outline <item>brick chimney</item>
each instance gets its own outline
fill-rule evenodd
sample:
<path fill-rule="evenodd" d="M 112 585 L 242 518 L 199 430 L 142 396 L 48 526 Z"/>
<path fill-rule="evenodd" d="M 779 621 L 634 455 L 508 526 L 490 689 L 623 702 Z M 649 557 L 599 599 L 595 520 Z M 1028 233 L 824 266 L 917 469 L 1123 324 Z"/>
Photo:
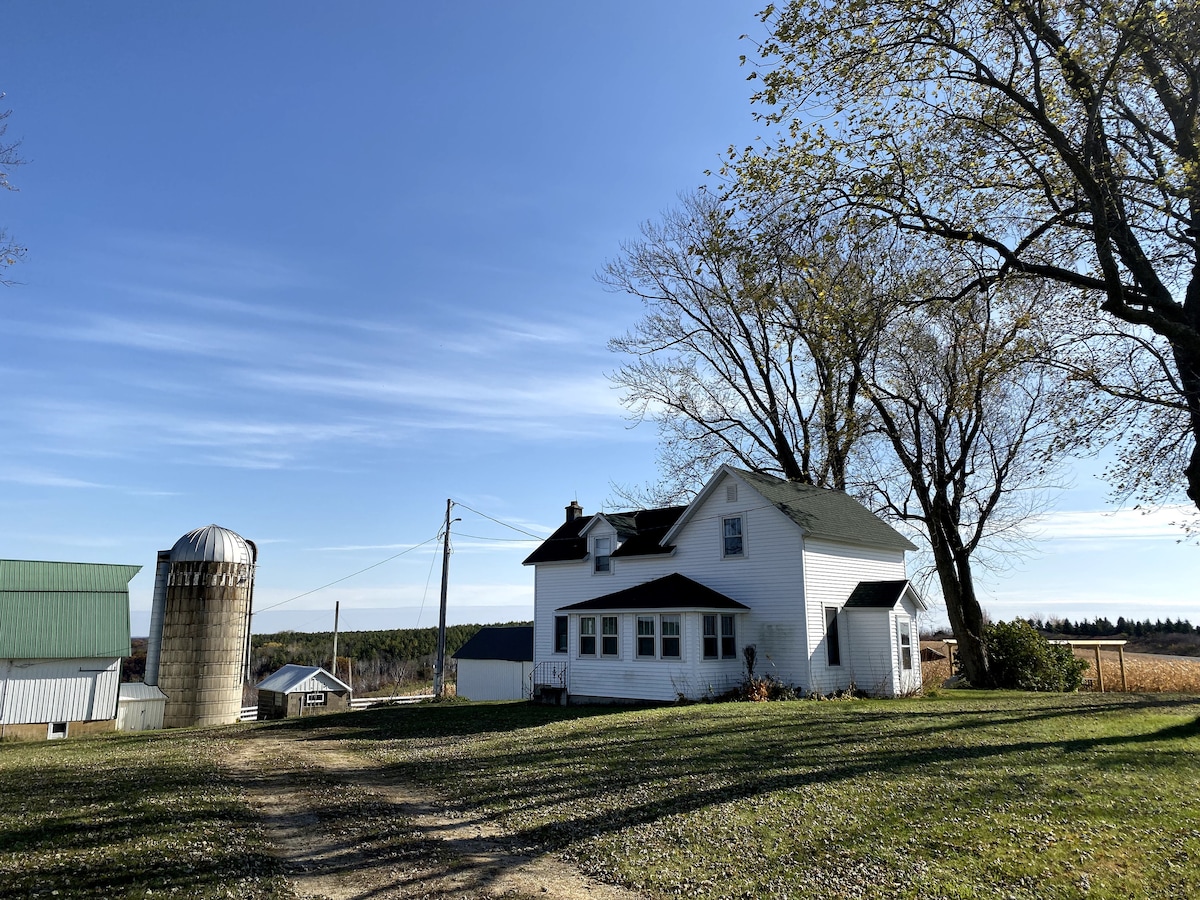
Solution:
<path fill-rule="evenodd" d="M 578 500 L 572 500 L 571 504 L 565 507 L 566 518 L 566 522 L 569 523 L 583 516 L 583 509 L 577 501 Z"/>

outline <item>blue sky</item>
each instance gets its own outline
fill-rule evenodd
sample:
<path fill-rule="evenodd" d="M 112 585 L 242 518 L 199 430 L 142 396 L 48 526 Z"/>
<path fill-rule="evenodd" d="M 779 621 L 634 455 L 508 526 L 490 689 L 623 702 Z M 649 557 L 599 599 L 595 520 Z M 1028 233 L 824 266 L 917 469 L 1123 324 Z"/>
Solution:
<path fill-rule="evenodd" d="M 602 290 L 593 275 L 631 237 L 719 164 L 723 149 L 755 139 L 738 35 L 757 32 L 756 3 L 681 0 L 593 4 L 515 3 L 9 4 L 0 86 L 27 164 L 11 175 L 20 192 L 0 195 L 0 222 L 30 250 L 0 295 L 0 429 L 0 557 L 141 563 L 133 588 L 134 632 L 145 631 L 155 555 L 187 531 L 214 521 L 259 542 L 256 631 L 330 629 L 334 600 L 341 600 L 343 629 L 435 624 L 439 557 L 432 542 L 329 588 L 287 601 L 434 538 L 448 498 L 539 535 L 549 533 L 574 497 L 591 513 L 613 497 L 612 483 L 644 483 L 654 478 L 654 429 L 631 428 L 605 375 L 618 365 L 605 343 L 637 320 L 637 302 Z M 998 619 L 1018 614 L 1199 617 L 1200 547 L 1177 543 L 1176 514 L 1111 513 L 1090 463 L 1058 497 L 1030 554 L 982 580 L 984 603 Z M 459 506 L 451 578 L 451 622 L 504 621 L 532 615 L 532 580 L 520 535 Z"/>

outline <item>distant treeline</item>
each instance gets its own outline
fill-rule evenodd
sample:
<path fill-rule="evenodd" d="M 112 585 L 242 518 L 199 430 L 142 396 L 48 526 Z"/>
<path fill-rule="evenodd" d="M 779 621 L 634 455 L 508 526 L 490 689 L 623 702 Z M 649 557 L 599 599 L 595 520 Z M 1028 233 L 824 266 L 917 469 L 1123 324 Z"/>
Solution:
<path fill-rule="evenodd" d="M 338 676 L 346 680 L 349 665 L 353 666 L 353 687 L 357 693 L 378 690 L 386 686 L 431 680 L 437 647 L 437 627 L 430 628 L 340 632 L 338 636 Z M 306 632 L 284 631 L 273 634 L 253 635 L 251 661 L 252 681 L 257 681 L 286 664 L 308 665 L 330 667 L 333 648 L 333 632 Z M 446 630 L 446 652 L 449 670 L 453 664 L 449 658 L 484 626 L 472 624 L 448 626 Z M 504 625 L 529 625 L 529 622 L 511 622 Z"/>
<path fill-rule="evenodd" d="M 1122 636 L 1129 637 L 1138 637 L 1160 635 L 1200 635 L 1200 626 L 1194 628 L 1188 620 L 1182 619 L 1130 620 L 1119 616 L 1115 623 L 1106 617 L 1102 617 L 1076 622 L 1063 618 L 1052 618 L 1044 619 L 1035 617 L 1025 619 L 1042 633 L 1093 638 Z"/>

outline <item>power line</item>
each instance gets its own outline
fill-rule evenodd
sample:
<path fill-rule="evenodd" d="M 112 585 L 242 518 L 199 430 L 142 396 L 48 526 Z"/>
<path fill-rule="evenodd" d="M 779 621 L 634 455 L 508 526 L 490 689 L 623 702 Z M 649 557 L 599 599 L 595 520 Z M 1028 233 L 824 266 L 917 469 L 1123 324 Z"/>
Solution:
<path fill-rule="evenodd" d="M 273 609 L 309 595 L 320 591 L 349 579 L 391 561 L 413 551 L 438 540 L 439 536 L 435 536 L 378 562 L 345 576 L 313 589 L 274 604 L 254 610 L 254 615 Z"/>
<path fill-rule="evenodd" d="M 543 535 L 538 535 L 496 518 L 481 512 L 459 501 L 453 501 L 455 505 L 459 506 L 495 523 L 540 541 L 547 538 Z"/>

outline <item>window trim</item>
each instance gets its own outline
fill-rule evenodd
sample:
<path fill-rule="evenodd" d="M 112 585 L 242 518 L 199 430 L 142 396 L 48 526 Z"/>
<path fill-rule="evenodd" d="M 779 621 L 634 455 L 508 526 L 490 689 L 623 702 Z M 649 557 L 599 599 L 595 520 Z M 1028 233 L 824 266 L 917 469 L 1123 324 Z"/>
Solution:
<path fill-rule="evenodd" d="M 658 638 L 659 658 L 666 660 L 682 660 L 682 616 L 678 614 L 660 614 L 659 619 L 659 631 Z M 666 643 L 669 639 L 675 642 L 676 652 L 669 655 L 666 650 Z M 676 630 L 674 634 L 668 636 L 665 625 L 669 622 L 675 625 Z"/>
<path fill-rule="evenodd" d="M 720 525 L 721 553 L 723 559 L 743 559 L 747 557 L 746 518 L 742 512 L 734 515 L 721 516 L 719 521 Z M 735 553 L 728 552 L 728 541 L 732 538 L 740 539 L 740 550 Z M 726 535 L 726 523 L 736 521 L 738 525 L 738 535 Z"/>
<path fill-rule="evenodd" d="M 616 615 L 606 615 L 600 617 L 601 621 L 600 648 L 600 658 L 620 658 L 620 617 Z M 610 633 L 605 630 L 609 622 L 613 622 L 613 631 Z M 608 648 L 610 639 L 614 649 L 608 653 Z"/>
<path fill-rule="evenodd" d="M 637 615 L 636 620 L 636 634 L 635 655 L 637 659 L 658 659 L 657 646 L 657 615 Z M 644 641 L 649 641 L 650 653 L 643 652 Z M 649 629 L 648 633 L 643 631 L 643 625 L 647 625 Z"/>
<path fill-rule="evenodd" d="M 737 659 L 737 634 L 736 617 L 732 614 L 720 614 L 720 651 L 722 660 Z M 729 628 L 728 635 L 725 627 L 728 622 Z"/>
<path fill-rule="evenodd" d="M 304 706 L 323 706 L 327 705 L 327 697 L 326 692 L 314 692 L 307 692 L 304 698 Z"/>
<path fill-rule="evenodd" d="M 731 613 L 704 613 L 701 618 L 701 659 L 707 661 L 717 661 L 737 659 L 737 631 L 736 616 Z M 714 652 L 709 654 L 708 649 L 710 640 Z M 707 629 L 711 623 L 714 631 L 710 634 Z M 727 634 L 726 625 L 730 626 Z"/>
<path fill-rule="evenodd" d="M 598 636 L 596 632 L 596 616 L 580 616 L 579 623 L 578 657 L 596 658 L 598 646 Z M 588 637 L 591 641 L 591 648 L 590 652 L 584 650 L 584 642 Z M 590 623 L 590 631 L 585 631 L 585 623 Z"/>
<path fill-rule="evenodd" d="M 902 671 L 912 672 L 914 668 L 913 661 L 911 620 L 904 618 L 897 621 L 899 655 Z"/>
<path fill-rule="evenodd" d="M 613 568 L 611 559 L 613 550 L 613 538 L 609 535 L 592 537 L 592 560 L 593 564 L 592 575 L 613 575 Z M 606 551 L 603 555 L 599 551 L 599 546 L 602 542 L 606 542 Z M 600 565 L 603 560 L 603 567 Z"/>
<path fill-rule="evenodd" d="M 720 633 L 717 614 L 702 614 L 702 635 L 701 655 L 703 660 L 720 660 Z M 708 642 L 711 638 L 713 653 L 708 653 Z M 711 622 L 712 628 L 711 635 L 707 629 Z"/>

